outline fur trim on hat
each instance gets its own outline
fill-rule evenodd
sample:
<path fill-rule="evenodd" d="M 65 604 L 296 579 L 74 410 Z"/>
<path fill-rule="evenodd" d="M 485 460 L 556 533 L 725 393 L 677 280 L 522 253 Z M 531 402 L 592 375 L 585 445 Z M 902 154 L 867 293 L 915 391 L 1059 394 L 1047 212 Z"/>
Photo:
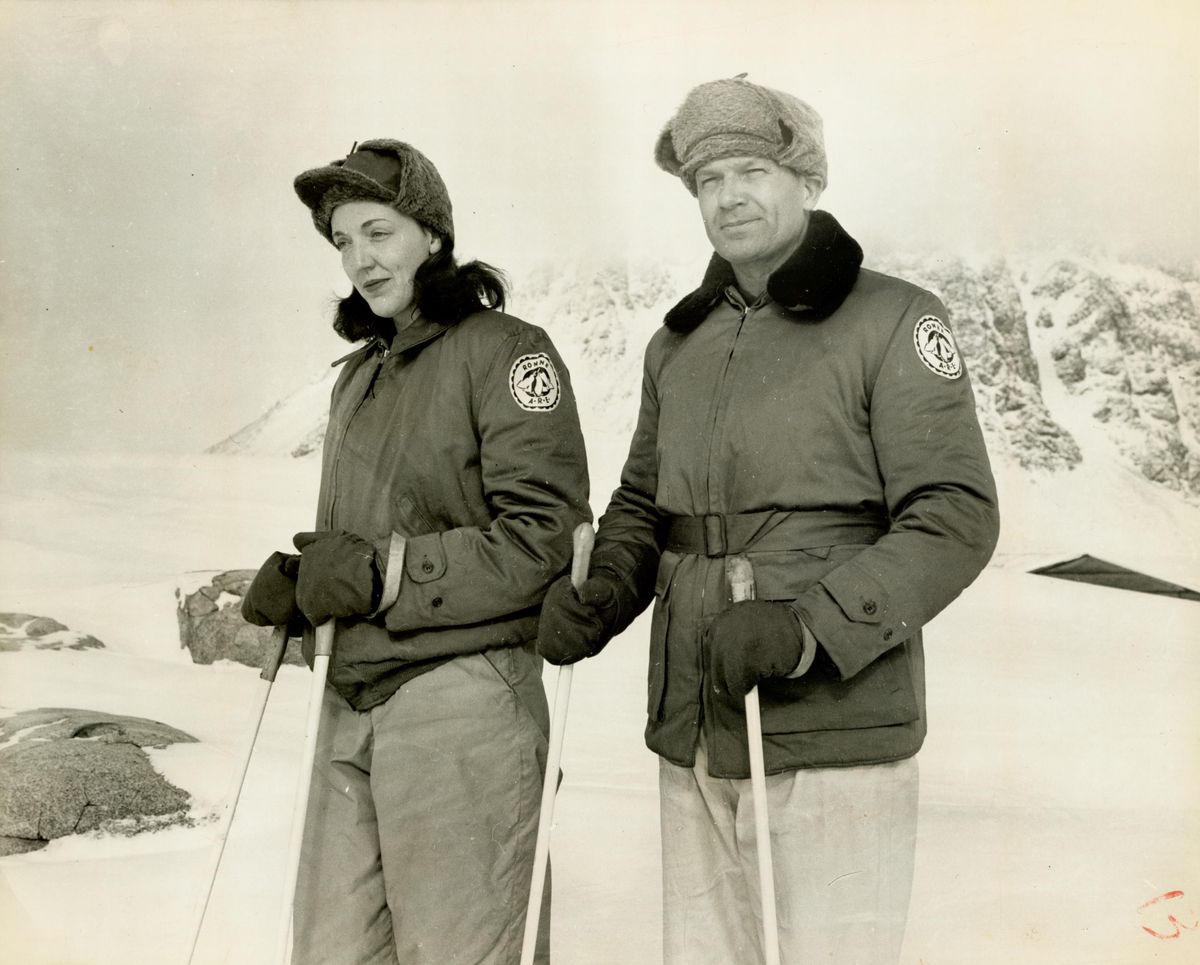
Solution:
<path fill-rule="evenodd" d="M 800 245 L 787 261 L 768 278 L 767 291 L 771 298 L 797 321 L 821 321 L 836 311 L 854 286 L 863 258 L 862 249 L 829 212 L 817 210 L 812 212 L 806 233 Z M 674 331 L 686 334 L 696 328 L 723 298 L 725 289 L 736 281 L 732 265 L 714 252 L 700 287 L 679 301 L 665 316 L 664 325 Z"/>
<path fill-rule="evenodd" d="M 454 236 L 452 207 L 446 187 L 433 163 L 420 152 L 406 143 L 390 139 L 373 139 L 359 143 L 347 158 L 333 161 L 326 166 L 305 171 L 294 180 L 294 187 L 302 202 L 310 209 L 315 227 L 327 240 L 331 240 L 330 219 L 336 205 L 355 200 L 381 201 L 453 241 Z M 361 152 L 370 152 L 385 159 L 382 163 L 392 168 L 386 184 L 363 172 L 346 166 L 352 157 Z"/>
<path fill-rule="evenodd" d="M 655 161 L 662 169 L 681 178 L 691 193 L 696 195 L 695 174 L 698 168 L 714 160 L 736 156 L 764 157 L 793 170 L 798 174 L 819 180 L 823 189 L 827 184 L 828 173 L 821 117 L 811 106 L 792 95 L 751 83 L 742 76 L 714 81 L 695 87 L 660 134 L 655 146 Z"/>
<path fill-rule="evenodd" d="M 340 205 L 356 201 L 372 201 L 391 206 L 394 197 L 388 192 L 384 192 L 368 187 L 346 184 L 334 184 L 323 193 L 312 213 L 314 224 L 323 235 L 329 238 L 332 232 L 331 222 L 334 210 Z"/>

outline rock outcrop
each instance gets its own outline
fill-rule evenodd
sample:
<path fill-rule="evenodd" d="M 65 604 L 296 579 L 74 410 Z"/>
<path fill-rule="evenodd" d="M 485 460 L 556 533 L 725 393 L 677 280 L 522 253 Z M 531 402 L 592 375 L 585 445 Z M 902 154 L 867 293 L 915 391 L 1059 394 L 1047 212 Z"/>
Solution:
<path fill-rule="evenodd" d="M 21 613 L 0 613 L 0 652 L 26 650 L 60 650 L 65 649 L 80 650 L 104 648 L 104 644 L 93 636 L 72 630 L 52 618 Z"/>
<path fill-rule="evenodd" d="M 128 834 L 188 821 L 189 794 L 164 779 L 153 767 L 143 749 L 196 740 L 192 736 L 156 721 L 72 708 L 40 708 L 0 719 L 0 790 L 0 856 L 39 849 L 55 838 L 92 831 Z"/>
<path fill-rule="evenodd" d="M 180 645 L 188 650 L 193 661 L 200 664 L 210 664 L 218 660 L 225 659 L 260 668 L 271 646 L 272 629 L 252 626 L 243 620 L 240 610 L 242 598 L 255 574 L 256 570 L 233 570 L 214 575 L 210 581 L 193 592 L 176 589 L 177 615 L 180 633 Z M 298 639 L 289 641 L 284 663 L 303 665 Z"/>
<path fill-rule="evenodd" d="M 1053 263 L 1032 286 L 1031 297 L 1041 301 L 1056 375 L 1069 394 L 1085 403 L 1090 414 L 1122 456 L 1146 478 L 1180 492 L 1200 496 L 1200 315 L 1187 282 L 1156 269 L 1128 266 L 1109 266 L 1107 270 L 1063 258 Z"/>
<path fill-rule="evenodd" d="M 981 425 L 993 458 L 1002 455 L 1028 469 L 1069 470 L 1081 461 L 1080 449 L 1070 433 L 1052 417 L 1042 396 L 1040 372 L 1029 339 L 1029 323 L 1010 266 L 1001 258 L 974 269 L 958 259 L 904 261 L 894 257 L 881 268 L 934 292 L 943 300 L 970 373 Z"/>

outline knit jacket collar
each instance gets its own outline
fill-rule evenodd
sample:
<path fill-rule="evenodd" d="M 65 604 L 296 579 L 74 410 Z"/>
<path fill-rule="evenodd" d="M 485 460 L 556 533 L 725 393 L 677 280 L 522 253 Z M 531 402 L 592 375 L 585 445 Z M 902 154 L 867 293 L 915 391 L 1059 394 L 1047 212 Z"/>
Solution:
<path fill-rule="evenodd" d="M 812 212 L 804 239 L 790 258 L 773 273 L 768 280 L 767 293 L 794 320 L 819 321 L 828 317 L 839 307 L 854 285 L 863 257 L 862 249 L 829 213 L 818 210 Z M 726 288 L 736 282 L 732 265 L 714 252 L 700 287 L 679 301 L 665 316 L 664 323 L 670 330 L 686 333 L 697 327 L 722 298 Z"/>

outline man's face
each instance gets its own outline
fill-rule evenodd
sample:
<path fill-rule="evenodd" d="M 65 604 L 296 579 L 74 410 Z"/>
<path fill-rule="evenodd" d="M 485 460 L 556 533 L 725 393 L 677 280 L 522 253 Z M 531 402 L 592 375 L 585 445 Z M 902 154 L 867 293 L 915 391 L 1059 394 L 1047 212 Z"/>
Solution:
<path fill-rule="evenodd" d="M 695 178 L 698 199 L 707 235 L 717 253 L 737 269 L 768 273 L 782 264 L 798 245 L 807 224 L 809 214 L 819 198 L 820 184 L 768 159 L 753 157 L 729 157 L 712 161 L 697 170 Z"/>

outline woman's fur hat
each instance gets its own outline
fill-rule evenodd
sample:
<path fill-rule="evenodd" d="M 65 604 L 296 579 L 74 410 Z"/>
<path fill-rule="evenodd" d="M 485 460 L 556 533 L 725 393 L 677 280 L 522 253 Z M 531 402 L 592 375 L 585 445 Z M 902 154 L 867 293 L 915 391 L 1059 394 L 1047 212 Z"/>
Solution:
<path fill-rule="evenodd" d="M 681 178 L 691 193 L 696 194 L 695 173 L 702 165 L 724 157 L 741 156 L 764 157 L 804 175 L 818 179 L 823 189 L 827 182 L 827 165 L 821 117 L 811 106 L 792 95 L 751 83 L 741 74 L 736 77 L 707 82 L 692 89 L 676 113 L 664 128 L 656 144 L 655 160 L 662 169 Z"/>
<path fill-rule="evenodd" d="M 409 144 L 390 139 L 373 139 L 355 145 L 345 159 L 332 161 L 328 166 L 306 170 L 293 181 L 296 193 L 312 213 L 314 225 L 327 240 L 331 240 L 330 218 L 336 205 L 356 200 L 379 201 L 410 217 L 442 235 L 447 241 L 452 242 L 454 235 L 451 203 L 444 183 L 432 162 Z"/>

